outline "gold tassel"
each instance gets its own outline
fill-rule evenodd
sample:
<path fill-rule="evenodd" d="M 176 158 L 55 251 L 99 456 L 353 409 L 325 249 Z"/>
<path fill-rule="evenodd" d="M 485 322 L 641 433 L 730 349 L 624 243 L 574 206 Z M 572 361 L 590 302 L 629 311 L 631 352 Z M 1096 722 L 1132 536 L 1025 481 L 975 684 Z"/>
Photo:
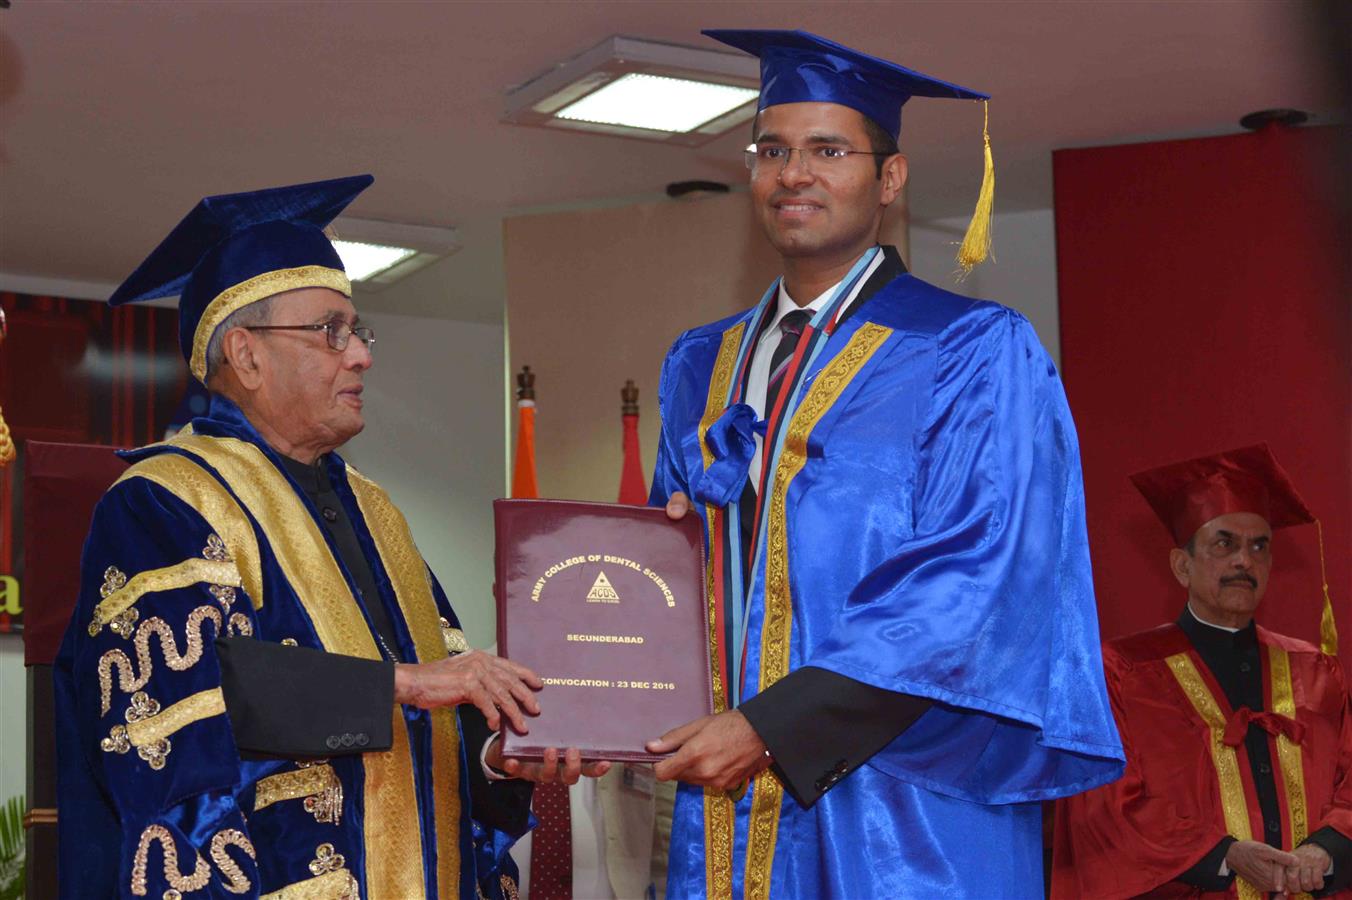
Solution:
<path fill-rule="evenodd" d="M 989 118 L 987 101 L 983 101 L 984 119 L 983 123 L 984 169 L 980 192 L 973 216 L 957 254 L 957 261 L 960 268 L 959 280 L 965 278 L 975 266 L 985 261 L 990 253 L 992 241 L 992 221 L 994 184 L 995 180 L 991 145 L 988 130 Z"/>
<path fill-rule="evenodd" d="M 1321 652 L 1328 655 L 1336 656 L 1338 651 L 1338 640 L 1337 629 L 1329 589 L 1324 552 L 1322 524 L 1316 519 L 1318 535 L 1323 601 L 1323 605 L 1320 624 Z"/>
<path fill-rule="evenodd" d="M 9 429 L 3 418 L 3 414 L 0 414 L 0 467 L 5 466 L 15 458 L 15 450 L 13 442 L 11 438 Z"/>

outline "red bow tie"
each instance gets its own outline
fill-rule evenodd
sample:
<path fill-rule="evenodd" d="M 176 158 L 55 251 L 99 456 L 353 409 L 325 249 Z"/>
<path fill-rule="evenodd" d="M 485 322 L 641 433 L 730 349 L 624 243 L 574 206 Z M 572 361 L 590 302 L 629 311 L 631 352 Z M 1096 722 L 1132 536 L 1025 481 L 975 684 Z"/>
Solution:
<path fill-rule="evenodd" d="M 1273 736 L 1284 735 L 1295 744 L 1302 743 L 1306 727 L 1296 720 L 1271 712 L 1255 712 L 1247 707 L 1238 707 L 1228 720 L 1223 737 L 1223 742 L 1227 745 L 1233 747 L 1242 743 L 1250 724 L 1255 724 Z"/>

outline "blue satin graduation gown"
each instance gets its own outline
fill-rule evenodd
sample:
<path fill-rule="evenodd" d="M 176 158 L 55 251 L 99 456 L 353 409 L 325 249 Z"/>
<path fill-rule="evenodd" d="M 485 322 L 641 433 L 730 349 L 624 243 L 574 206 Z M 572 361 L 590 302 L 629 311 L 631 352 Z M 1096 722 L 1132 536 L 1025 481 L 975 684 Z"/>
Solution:
<path fill-rule="evenodd" d="M 192 433 L 127 454 L 134 464 L 100 501 L 84 551 L 79 599 L 56 664 L 60 824 L 61 892 L 64 897 L 254 897 L 287 888 L 290 896 L 388 898 L 497 896 L 515 871 L 506 852 L 515 836 L 485 830 L 470 818 L 465 756 L 454 711 L 392 706 L 393 749 L 310 761 L 240 759 L 225 708 L 213 642 L 218 632 L 379 660 L 374 629 L 317 511 L 236 406 L 214 396 L 208 416 L 194 421 Z M 453 610 L 413 543 L 406 522 L 381 489 L 330 454 L 328 472 L 372 568 L 379 593 L 396 632 L 400 658 L 425 662 L 444 657 L 463 640 Z"/>
<path fill-rule="evenodd" d="M 887 284 L 844 321 L 805 375 L 775 475 L 763 551 L 749 576 L 742 698 L 749 698 L 791 669 L 815 665 L 876 687 L 928 698 L 934 705 L 887 746 L 804 810 L 765 772 L 736 804 L 682 784 L 674 817 L 668 891 L 670 897 L 1041 897 L 1042 886 L 1041 802 L 1092 788 L 1119 777 L 1124 759 L 1106 696 L 1092 586 L 1077 438 L 1058 375 L 1027 320 L 1004 306 L 951 294 L 905 273 Z M 695 504 L 708 527 L 722 503 L 736 504 L 752 448 L 736 423 L 746 409 L 723 408 L 728 364 L 755 317 L 752 311 L 680 335 L 665 360 L 660 381 L 661 438 L 651 502 L 661 505 L 676 490 L 709 502 Z M 730 470 L 737 489 L 723 489 Z"/>

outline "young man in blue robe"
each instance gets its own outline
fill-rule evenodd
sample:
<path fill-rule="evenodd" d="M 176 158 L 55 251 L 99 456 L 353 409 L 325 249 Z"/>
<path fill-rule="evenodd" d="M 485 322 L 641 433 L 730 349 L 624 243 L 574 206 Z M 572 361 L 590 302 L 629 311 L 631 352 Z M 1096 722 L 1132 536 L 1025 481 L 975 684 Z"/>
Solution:
<path fill-rule="evenodd" d="M 357 318 L 346 273 L 323 229 L 373 179 L 358 177 L 204 199 L 110 298 L 112 305 L 179 293 L 180 342 L 192 372 L 212 392 L 208 412 L 177 438 L 125 454 L 134 463 L 98 504 L 83 556 L 81 592 L 56 665 L 62 897 L 259 897 L 390 898 L 515 896 L 515 870 L 506 850 L 529 826 L 529 780 L 575 782 L 580 774 L 600 774 L 607 765 L 581 766 L 576 750 L 531 764 L 502 759 L 493 736 L 502 719 L 523 730 L 541 684 L 530 669 L 468 648 L 447 598 L 415 547 L 408 524 L 384 492 L 333 452 L 363 428 L 362 385 L 375 335 Z"/>
<path fill-rule="evenodd" d="M 1026 319 L 1006 307 L 945 292 L 908 274 L 896 250 L 876 244 L 883 213 L 903 188 L 907 166 L 896 145 L 902 103 L 912 95 L 981 100 L 985 97 L 798 31 L 715 31 L 710 36 L 761 57 L 762 86 L 753 144 L 747 151 L 752 202 L 765 233 L 783 259 L 784 273 L 752 310 L 681 334 L 666 358 L 660 383 L 661 441 L 651 500 L 677 518 L 693 505 L 706 524 L 716 714 L 675 729 L 648 746 L 674 755 L 656 766 L 658 777 L 679 780 L 667 893 L 674 897 L 1041 897 L 1042 889 L 1041 801 L 1089 789 L 1118 777 L 1124 763 L 1102 676 L 1075 431 L 1055 369 Z"/>

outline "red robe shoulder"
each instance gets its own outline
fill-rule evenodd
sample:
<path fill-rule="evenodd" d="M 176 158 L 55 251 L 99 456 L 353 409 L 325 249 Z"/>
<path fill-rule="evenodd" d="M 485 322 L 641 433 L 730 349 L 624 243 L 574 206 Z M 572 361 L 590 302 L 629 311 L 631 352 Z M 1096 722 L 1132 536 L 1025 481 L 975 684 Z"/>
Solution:
<path fill-rule="evenodd" d="M 1109 697 L 1128 760 L 1123 777 L 1112 784 L 1057 802 L 1056 810 L 1052 894 L 1056 898 L 1160 896 L 1198 896 L 1197 889 L 1176 879 L 1207 855 L 1227 833 L 1220 785 L 1211 752 L 1212 734 L 1170 667 L 1168 659 L 1184 653 L 1202 675 L 1204 684 L 1227 718 L 1232 710 L 1184 632 L 1173 624 L 1108 641 L 1102 650 Z M 1267 672 L 1274 647 L 1286 652 L 1297 719 L 1305 726 L 1300 751 L 1307 835 L 1327 825 L 1352 838 L 1352 722 L 1340 663 L 1309 643 L 1259 628 L 1258 637 Z M 1237 748 L 1238 767 L 1255 834 L 1263 833 L 1247 755 L 1242 746 Z M 1290 802 L 1282 802 L 1284 843 L 1291 843 Z M 1270 679 L 1265 674 L 1265 696 L 1271 697 Z M 1270 757 L 1278 760 L 1275 743 Z"/>

